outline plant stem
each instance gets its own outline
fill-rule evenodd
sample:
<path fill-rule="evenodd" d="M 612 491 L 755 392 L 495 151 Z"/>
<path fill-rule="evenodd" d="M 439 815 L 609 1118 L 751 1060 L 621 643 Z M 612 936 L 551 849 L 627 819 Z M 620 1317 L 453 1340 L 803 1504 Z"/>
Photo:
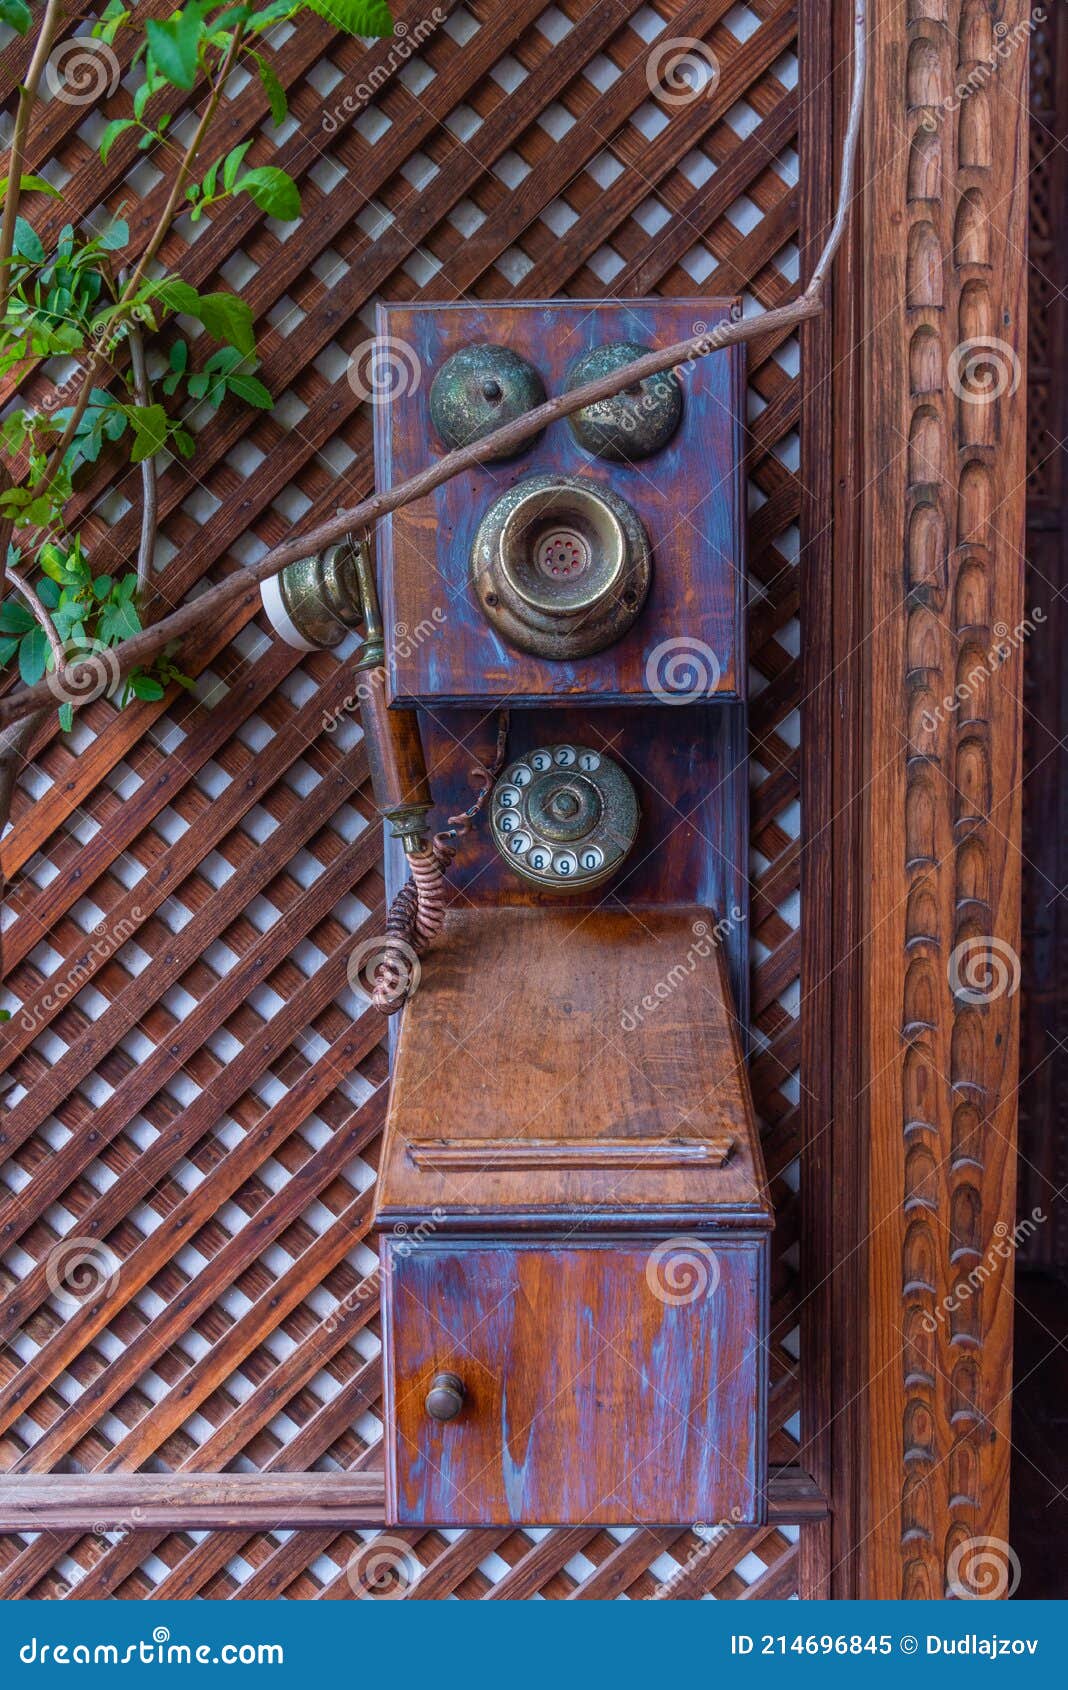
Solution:
<path fill-rule="evenodd" d="M 9 565 L 7 575 L 19 593 L 27 603 L 34 617 L 46 636 L 58 671 L 63 669 L 66 655 L 57 630 L 46 608 L 35 589 L 23 579 Z"/>
<path fill-rule="evenodd" d="M 41 78 L 59 26 L 63 0 L 49 0 L 24 84 L 20 85 L 16 118 L 8 161 L 8 184 L 0 229 L 0 321 L 5 316 L 10 291 L 11 260 L 13 252 L 15 228 L 19 205 L 22 168 L 32 112 Z"/>
<path fill-rule="evenodd" d="M 141 528 L 136 572 L 139 598 L 143 596 L 151 581 L 157 524 L 158 504 L 157 472 L 154 458 L 150 455 L 141 460 L 142 499 Z M 128 332 L 132 377 L 135 396 L 139 406 L 146 407 L 151 403 L 151 394 L 141 330 L 136 323 L 131 323 Z"/>

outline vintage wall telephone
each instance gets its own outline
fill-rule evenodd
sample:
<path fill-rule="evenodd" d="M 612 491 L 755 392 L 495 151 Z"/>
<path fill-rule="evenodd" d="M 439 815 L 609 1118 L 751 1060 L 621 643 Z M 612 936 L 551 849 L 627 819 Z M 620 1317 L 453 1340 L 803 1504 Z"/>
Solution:
<path fill-rule="evenodd" d="M 334 566 L 358 571 L 364 622 L 365 725 L 377 804 L 387 819 L 392 940 L 426 957 L 377 985 L 407 1001 L 394 1040 L 391 1095 L 375 1210 L 382 1258 L 387 1514 L 392 1524 L 641 1523 L 765 1517 L 767 1262 L 771 1216 L 741 1050 L 747 998 L 747 869 L 741 348 L 734 347 L 553 424 L 509 459 L 474 466 L 380 525 L 381 613 L 366 552 L 338 556 Z M 388 488 L 440 452 L 481 437 L 555 393 L 693 332 L 694 318 L 727 318 L 730 303 L 662 301 L 383 307 L 378 332 L 405 347 L 428 378 L 375 411 L 376 482 Z M 431 804 L 452 818 L 452 830 L 426 837 Z"/>

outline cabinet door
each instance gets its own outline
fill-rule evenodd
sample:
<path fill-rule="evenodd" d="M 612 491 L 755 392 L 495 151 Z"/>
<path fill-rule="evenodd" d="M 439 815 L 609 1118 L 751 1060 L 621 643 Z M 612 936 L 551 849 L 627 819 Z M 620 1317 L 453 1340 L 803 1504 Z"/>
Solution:
<path fill-rule="evenodd" d="M 673 1238 L 646 1243 L 425 1246 L 385 1248 L 387 1503 L 391 1523 L 490 1524 L 753 1522 L 762 1519 L 766 1470 L 766 1240 Z M 454 1419 L 434 1419 L 425 1405 L 432 1382 L 442 1372 L 461 1380 L 464 1402 Z"/>

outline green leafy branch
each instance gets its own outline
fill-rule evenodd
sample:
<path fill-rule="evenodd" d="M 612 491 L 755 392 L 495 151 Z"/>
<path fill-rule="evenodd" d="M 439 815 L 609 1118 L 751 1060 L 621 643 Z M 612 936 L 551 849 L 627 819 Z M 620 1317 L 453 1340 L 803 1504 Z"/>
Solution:
<path fill-rule="evenodd" d="M 63 665 L 65 654 L 110 648 L 139 633 L 156 533 L 156 462 L 166 451 L 190 459 L 197 445 L 184 413 L 202 406 L 214 411 L 228 398 L 265 410 L 273 404 L 270 392 L 256 375 L 254 324 L 248 304 L 229 292 L 200 292 L 178 276 L 157 273 L 156 261 L 168 231 L 183 211 L 195 222 L 225 201 L 245 194 L 266 214 L 289 222 L 301 216 L 300 190 L 285 170 L 248 162 L 251 140 L 204 164 L 200 156 L 228 78 L 240 61 L 256 72 L 276 125 L 287 116 L 286 94 L 269 58 L 267 34 L 307 8 L 355 34 L 388 34 L 393 26 L 384 0 L 277 0 L 261 6 L 190 0 L 166 17 L 141 23 L 121 0 L 110 0 L 92 28 L 94 36 L 111 46 L 124 31 L 140 32 L 131 63 L 142 72 L 129 115 L 106 124 L 97 149 L 104 165 L 120 135 L 136 130 L 138 148 L 171 147 L 168 91 L 187 94 L 202 80 L 208 89 L 195 131 L 172 174 L 163 211 L 136 262 L 116 268 L 130 235 L 125 221 L 89 235 L 67 224 L 50 249 L 18 208 L 23 193 L 59 194 L 47 178 L 22 171 L 26 138 L 40 79 L 62 23 L 60 0 L 47 0 L 20 100 L 3 189 L 5 200 L 0 236 L 0 377 L 53 357 L 81 358 L 80 380 L 69 402 L 40 409 L 17 408 L 0 427 L 0 447 L 19 468 L 14 478 L 0 461 L 0 594 L 6 581 L 16 592 L 0 602 L 0 666 L 14 664 L 24 685 L 35 685 Z M 65 513 L 79 470 L 121 444 L 142 474 L 142 521 L 136 573 L 94 575 L 79 535 L 68 531 Z M 161 699 L 170 684 L 190 685 L 166 647 L 113 690 L 118 702 Z M 154 391 L 143 337 L 156 335 L 168 318 L 198 323 L 218 347 L 195 366 L 187 334 L 173 336 Z M 0 19 L 25 35 L 34 21 L 26 0 L 0 0 Z M 60 724 L 69 729 L 73 705 L 61 705 Z"/>

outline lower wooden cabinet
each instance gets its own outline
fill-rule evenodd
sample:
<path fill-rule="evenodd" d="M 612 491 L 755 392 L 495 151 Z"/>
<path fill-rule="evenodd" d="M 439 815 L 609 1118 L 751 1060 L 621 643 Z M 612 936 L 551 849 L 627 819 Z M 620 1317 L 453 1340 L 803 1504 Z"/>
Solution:
<path fill-rule="evenodd" d="M 390 1523 L 485 1524 L 756 1522 L 763 1518 L 766 1475 L 767 1237 L 673 1236 L 650 1240 L 429 1245 L 383 1240 L 386 1338 L 387 1512 Z"/>
<path fill-rule="evenodd" d="M 667 996 L 656 988 L 698 934 L 713 932 L 712 912 L 699 909 L 625 911 L 523 910 L 450 911 L 443 943 L 405 1012 L 397 1044 L 375 1219 L 382 1264 L 387 1510 L 397 1525 L 756 1523 L 765 1518 L 768 1283 L 771 1207 L 721 951 L 714 946 Z"/>

